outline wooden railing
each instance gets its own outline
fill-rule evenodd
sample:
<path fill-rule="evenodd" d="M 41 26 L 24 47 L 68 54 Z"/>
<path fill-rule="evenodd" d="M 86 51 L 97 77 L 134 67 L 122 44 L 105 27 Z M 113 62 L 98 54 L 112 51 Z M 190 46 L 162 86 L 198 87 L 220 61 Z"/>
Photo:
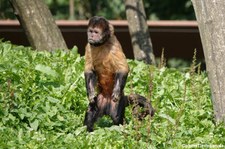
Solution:
<path fill-rule="evenodd" d="M 161 54 L 162 49 L 164 49 L 166 58 L 176 57 L 177 58 L 192 59 L 194 51 L 194 49 L 197 49 L 197 58 L 204 58 L 200 37 L 198 27 L 196 21 L 148 21 L 149 29 L 151 38 L 155 54 L 158 58 Z M 69 48 L 73 47 L 75 45 L 79 48 L 79 52 L 82 56 L 84 53 L 84 48 L 86 44 L 86 38 L 87 21 L 68 21 L 60 20 L 56 22 L 60 29 Z M 30 46 L 24 32 L 18 21 L 8 20 L 4 21 L 0 20 L 0 38 L 4 38 L 4 40 L 8 40 L 15 44 Z M 130 37 L 128 29 L 127 21 L 119 20 L 121 21 L 114 20 L 110 21 L 114 26 L 115 28 L 115 33 L 117 37 L 121 43 L 125 53 L 128 58 L 133 58 L 133 54 L 132 49 Z"/>

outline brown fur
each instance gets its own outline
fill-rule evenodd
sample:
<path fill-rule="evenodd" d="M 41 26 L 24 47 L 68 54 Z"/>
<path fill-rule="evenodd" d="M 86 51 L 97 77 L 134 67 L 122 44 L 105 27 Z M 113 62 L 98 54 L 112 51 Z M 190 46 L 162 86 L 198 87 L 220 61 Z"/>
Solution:
<path fill-rule="evenodd" d="M 88 43 L 86 47 L 85 58 L 85 72 L 88 72 L 93 70 L 96 72 L 98 79 L 98 85 L 97 83 L 98 88 L 98 92 L 100 92 L 105 96 L 111 96 L 113 91 L 114 83 L 115 73 L 118 72 L 128 73 L 129 71 L 128 65 L 126 61 L 126 58 L 124 54 L 121 46 L 115 35 L 111 34 L 110 38 L 108 40 L 104 45 L 98 46 L 97 47 L 93 46 Z"/>

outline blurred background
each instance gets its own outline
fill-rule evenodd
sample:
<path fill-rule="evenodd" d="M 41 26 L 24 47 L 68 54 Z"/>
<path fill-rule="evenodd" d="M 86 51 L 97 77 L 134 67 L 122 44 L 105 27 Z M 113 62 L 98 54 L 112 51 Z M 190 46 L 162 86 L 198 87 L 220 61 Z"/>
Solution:
<path fill-rule="evenodd" d="M 68 20 L 68 19 L 83 20 L 90 18 L 91 16 L 100 15 L 112 20 L 118 20 L 118 19 L 122 20 L 126 19 L 125 10 L 125 6 L 123 0 L 104 1 L 94 0 L 44 0 L 49 7 L 55 19 Z M 145 8 L 146 15 L 148 20 L 195 20 L 194 10 L 192 4 L 190 0 L 143 0 Z M 15 19 L 12 9 L 10 5 L 7 0 L 0 0 L 0 19 Z"/>
<path fill-rule="evenodd" d="M 203 63 L 203 70 L 204 68 L 204 57 L 198 28 L 192 4 L 190 0 L 143 0 L 145 11 L 147 17 L 149 29 L 154 51 L 155 57 L 160 57 L 163 49 L 165 58 L 169 67 L 188 67 L 192 60 L 195 48 L 197 52 L 197 59 Z M 127 57 L 132 59 L 133 57 L 132 49 L 129 32 L 126 20 L 125 7 L 123 0 L 104 1 L 94 0 L 44 0 L 48 6 L 60 29 L 69 48 L 71 48 L 75 45 L 77 46 L 81 55 L 83 55 L 86 42 L 86 36 L 87 20 L 92 16 L 98 15 L 103 16 L 110 20 L 115 27 L 115 32 L 117 37 L 121 43 Z M 16 20 L 16 19 L 11 6 L 8 0 L 0 0 L 0 38 L 7 41 L 8 40 L 15 44 L 29 46 L 29 43 L 22 28 Z"/>

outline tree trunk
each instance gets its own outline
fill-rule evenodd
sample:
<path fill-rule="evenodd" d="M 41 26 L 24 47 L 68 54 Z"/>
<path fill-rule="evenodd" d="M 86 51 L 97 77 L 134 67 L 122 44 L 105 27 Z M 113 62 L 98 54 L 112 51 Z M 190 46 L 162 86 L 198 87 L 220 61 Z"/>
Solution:
<path fill-rule="evenodd" d="M 57 49 L 67 49 L 66 43 L 65 42 L 60 31 L 57 26 L 48 8 L 45 3 L 41 0 L 10 0 L 10 1 L 19 20 L 23 28 L 32 47 L 33 48 L 39 50 L 49 50 L 49 51 Z"/>
<path fill-rule="evenodd" d="M 129 30 L 132 42 L 134 54 L 135 59 L 138 60 L 143 61 L 146 63 L 151 64 L 155 64 L 155 57 L 154 57 L 152 45 L 148 28 L 148 25 L 147 25 L 145 12 L 142 0 L 125 0 L 126 10 L 126 15 L 127 17 Z"/>
<path fill-rule="evenodd" d="M 192 0 L 194 7 L 199 27 L 202 42 L 203 46 L 206 63 L 208 75 L 210 83 L 212 95 L 212 99 L 215 117 L 217 122 L 224 121 L 225 123 L 225 12 L 225 5 L 224 0 Z"/>
<path fill-rule="evenodd" d="M 75 16 L 74 15 L 74 0 L 70 0 L 69 3 L 69 11 L 70 9 L 69 13 L 70 11 L 70 15 L 69 19 L 74 20 Z"/>

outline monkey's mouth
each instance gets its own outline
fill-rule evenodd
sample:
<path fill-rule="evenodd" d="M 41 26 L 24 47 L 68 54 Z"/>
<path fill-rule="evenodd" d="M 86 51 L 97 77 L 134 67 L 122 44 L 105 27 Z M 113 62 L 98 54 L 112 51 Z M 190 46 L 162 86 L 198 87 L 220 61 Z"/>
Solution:
<path fill-rule="evenodd" d="M 100 46 L 104 44 L 104 42 L 100 41 L 93 40 L 89 39 L 89 41 L 88 41 L 90 45 L 95 46 Z"/>
<path fill-rule="evenodd" d="M 88 39 L 88 41 L 90 44 L 94 44 L 95 42 L 99 42 L 97 41 L 92 39 Z"/>

